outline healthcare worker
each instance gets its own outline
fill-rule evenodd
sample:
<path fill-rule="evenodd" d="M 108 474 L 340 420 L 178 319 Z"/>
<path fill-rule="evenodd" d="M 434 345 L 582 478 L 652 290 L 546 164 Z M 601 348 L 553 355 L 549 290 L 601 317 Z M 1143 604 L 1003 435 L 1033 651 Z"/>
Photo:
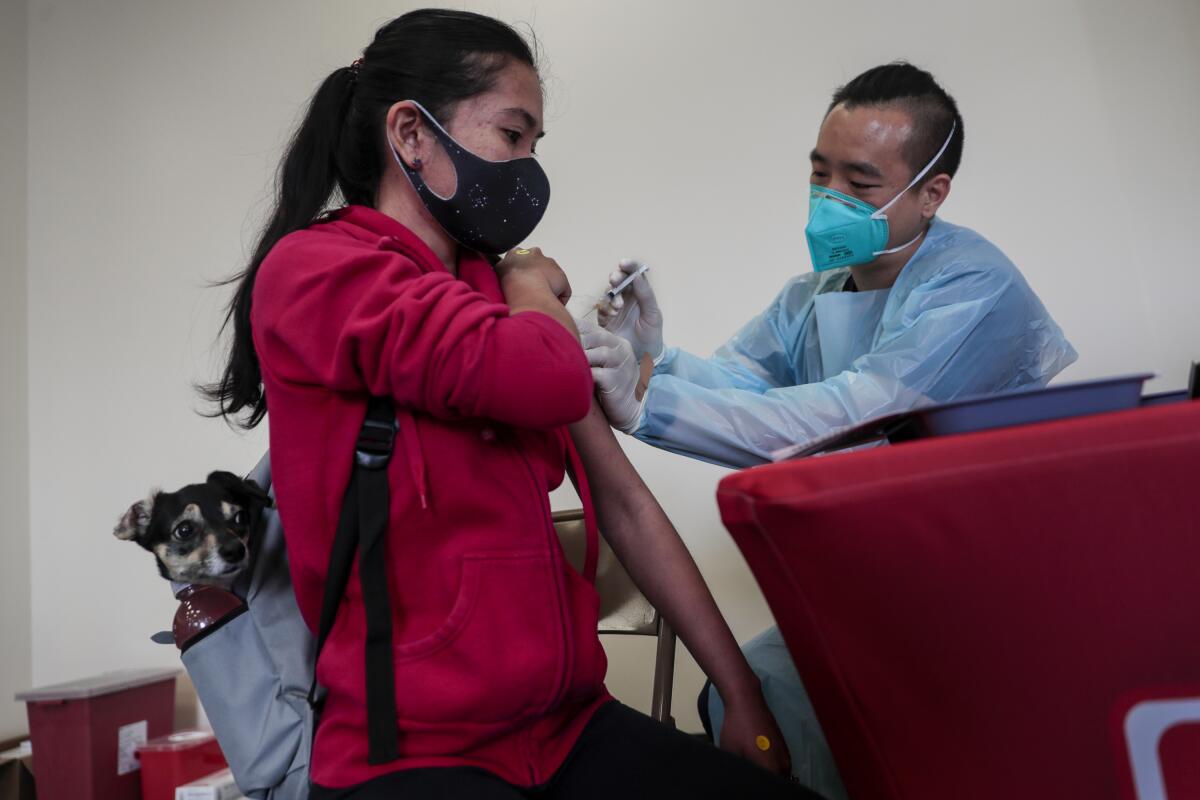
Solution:
<path fill-rule="evenodd" d="M 835 92 L 811 154 L 810 203 L 806 237 L 814 271 L 790 279 L 772 303 L 708 359 L 664 344 L 662 315 L 645 274 L 600 312 L 601 328 L 587 328 L 583 340 L 606 414 L 613 426 L 657 447 L 735 468 L 764 463 L 772 452 L 881 415 L 966 396 L 1042 386 L 1077 358 L 1062 332 L 1011 261 L 982 235 L 938 218 L 963 154 L 964 126 L 955 102 L 928 73 L 905 62 L 869 69 Z M 832 758 L 777 629 L 770 629 L 745 647 L 791 750 L 794 774 L 829 797 L 844 796 Z M 643 353 L 653 358 L 654 368 L 642 397 L 636 390 Z M 637 263 L 627 260 L 610 278 L 614 286 L 636 271 Z M 723 709 L 714 691 L 709 712 L 717 726 Z"/>

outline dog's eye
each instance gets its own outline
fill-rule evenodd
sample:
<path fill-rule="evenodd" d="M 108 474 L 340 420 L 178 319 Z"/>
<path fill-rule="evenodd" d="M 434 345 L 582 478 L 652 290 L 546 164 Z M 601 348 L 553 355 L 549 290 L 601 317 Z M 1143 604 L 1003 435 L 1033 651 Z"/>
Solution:
<path fill-rule="evenodd" d="M 174 529 L 171 536 L 176 540 L 184 540 L 193 536 L 195 532 L 195 526 L 190 522 L 180 522 Z"/>
<path fill-rule="evenodd" d="M 233 515 L 232 522 L 236 525 L 245 525 L 248 521 L 248 514 L 243 510 L 239 510 Z"/>

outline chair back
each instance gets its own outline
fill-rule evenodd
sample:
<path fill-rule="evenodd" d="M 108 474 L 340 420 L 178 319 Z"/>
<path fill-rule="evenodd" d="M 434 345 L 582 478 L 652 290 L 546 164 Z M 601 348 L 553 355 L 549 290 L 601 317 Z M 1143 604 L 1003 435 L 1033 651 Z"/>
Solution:
<path fill-rule="evenodd" d="M 673 726 L 670 710 L 673 681 L 675 634 L 637 587 L 601 534 L 597 566 L 596 586 L 600 599 L 598 631 L 603 634 L 632 634 L 658 637 L 651 708 L 651 717 Z M 552 513 L 552 519 L 568 561 L 576 569 L 582 571 L 586 548 L 586 532 L 582 508 Z"/>
<path fill-rule="evenodd" d="M 596 585 L 600 598 L 600 621 L 598 630 L 602 633 L 621 633 L 647 635 L 658 635 L 658 613 L 636 586 L 603 537 L 601 535 L 597 569 Z M 553 512 L 552 519 L 569 563 L 578 570 L 582 571 L 585 556 L 586 536 L 582 509 Z"/>

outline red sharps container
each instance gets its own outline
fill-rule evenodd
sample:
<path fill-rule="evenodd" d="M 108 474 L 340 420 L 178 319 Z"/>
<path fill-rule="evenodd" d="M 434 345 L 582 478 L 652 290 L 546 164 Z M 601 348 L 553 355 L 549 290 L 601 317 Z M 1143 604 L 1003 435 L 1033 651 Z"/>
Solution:
<path fill-rule="evenodd" d="M 19 693 L 15 698 L 26 702 L 33 749 L 33 771 L 39 800 L 139 800 L 141 787 L 137 749 L 151 739 L 166 735 L 173 730 L 175 679 L 178 669 L 124 670 Z"/>
<path fill-rule="evenodd" d="M 225 768 L 227 764 L 214 735 L 210 732 L 199 730 L 184 730 L 151 740 L 137 750 L 137 754 L 141 764 L 142 800 L 174 800 L 176 788 L 194 780 Z"/>

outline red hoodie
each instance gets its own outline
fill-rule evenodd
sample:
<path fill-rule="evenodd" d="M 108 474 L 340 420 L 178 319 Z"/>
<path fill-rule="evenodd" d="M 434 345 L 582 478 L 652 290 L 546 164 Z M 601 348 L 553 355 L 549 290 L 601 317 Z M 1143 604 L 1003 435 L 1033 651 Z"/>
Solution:
<path fill-rule="evenodd" d="M 392 605 L 400 760 L 368 766 L 364 651 L 365 627 L 359 580 L 355 572 L 318 665 L 318 679 L 329 691 L 314 743 L 311 776 L 322 787 L 346 787 L 398 769 L 438 766 L 479 766 L 518 786 L 542 783 L 556 770 L 595 709 L 609 698 L 603 683 L 607 663 L 596 633 L 598 600 L 594 587 L 566 562 L 551 523 L 548 493 L 562 482 L 569 439 L 563 427 L 588 413 L 593 389 L 588 362 L 578 342 L 560 325 L 539 312 L 510 315 L 494 271 L 481 255 L 462 250 L 456 280 L 418 237 L 395 220 L 368 207 L 352 206 L 281 240 L 262 263 L 254 289 L 251 319 L 269 409 L 273 480 L 287 541 L 292 579 L 300 609 L 310 628 L 316 630 L 329 554 L 351 467 L 353 448 L 369 395 L 391 395 L 401 427 L 389 469 L 391 516 L 386 549 Z"/>

